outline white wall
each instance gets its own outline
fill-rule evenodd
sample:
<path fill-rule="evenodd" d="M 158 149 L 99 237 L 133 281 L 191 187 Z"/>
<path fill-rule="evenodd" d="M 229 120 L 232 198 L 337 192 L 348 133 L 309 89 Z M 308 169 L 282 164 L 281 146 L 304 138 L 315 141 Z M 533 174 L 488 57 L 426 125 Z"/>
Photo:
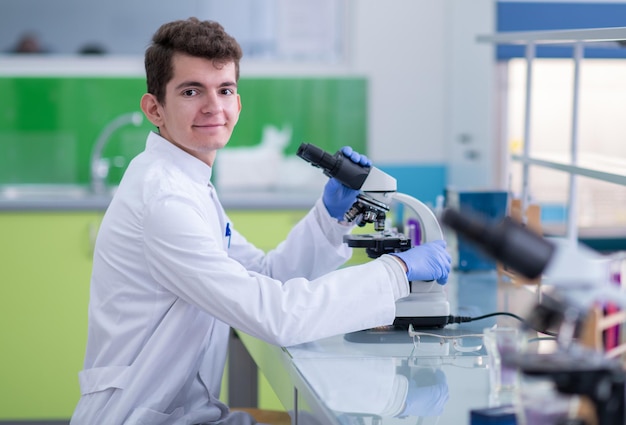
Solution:
<path fill-rule="evenodd" d="M 357 73 L 367 75 L 369 79 L 369 148 L 371 156 L 380 162 L 405 164 L 418 163 L 445 163 L 443 133 L 444 125 L 445 77 L 445 33 L 444 0 L 395 0 L 384 2 L 373 0 L 358 0 L 351 3 L 354 8 L 353 31 L 350 38 L 352 69 Z"/>
<path fill-rule="evenodd" d="M 502 175 L 501 165 L 504 153 L 501 146 L 497 145 L 495 112 L 496 87 L 495 48 L 490 44 L 480 44 L 475 41 L 476 35 L 494 33 L 496 22 L 494 0 L 446 0 L 446 23 L 446 106 L 444 115 L 446 156 L 449 167 L 448 182 L 450 186 L 473 189 L 488 188 L 505 188 L 506 180 Z"/>
<path fill-rule="evenodd" d="M 495 0 L 393 0 L 385 2 L 374 0 L 357 0 L 352 2 L 351 62 L 353 71 L 367 75 L 370 80 L 369 129 L 371 156 L 378 162 L 401 164 L 449 164 L 448 179 L 450 184 L 459 188 L 493 187 L 498 181 L 498 151 L 495 143 L 492 115 L 494 71 L 493 46 L 476 44 L 475 35 L 493 33 L 495 26 Z"/>

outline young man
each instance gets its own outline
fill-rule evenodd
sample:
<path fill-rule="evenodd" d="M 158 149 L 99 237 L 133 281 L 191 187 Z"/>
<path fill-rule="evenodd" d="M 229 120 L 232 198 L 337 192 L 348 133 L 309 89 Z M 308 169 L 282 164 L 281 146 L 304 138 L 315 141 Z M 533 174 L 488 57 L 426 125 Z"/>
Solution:
<path fill-rule="evenodd" d="M 90 294 L 88 340 L 84 368 L 79 377 L 82 395 L 72 419 L 73 425 L 115 424 L 252 424 L 254 420 L 241 412 L 231 412 L 218 400 L 230 326 L 274 344 L 286 346 L 334 335 L 393 323 L 396 299 L 408 295 L 408 279 L 446 281 L 451 263 L 443 242 L 427 244 L 404 252 L 402 258 L 387 255 L 363 265 L 336 270 L 351 256 L 341 237 L 353 229 L 339 221 L 353 202 L 357 193 L 330 179 L 321 198 L 278 248 L 266 254 L 248 243 L 225 214 L 210 178 L 217 151 L 226 145 L 237 122 L 242 105 L 237 90 L 241 49 L 218 23 L 192 19 L 165 24 L 156 32 L 145 56 L 148 92 L 141 99 L 141 109 L 159 131 L 149 134 L 145 150 L 131 162 L 104 217 L 96 243 Z M 368 158 L 344 148 L 344 154 L 356 163 L 369 164 Z"/>

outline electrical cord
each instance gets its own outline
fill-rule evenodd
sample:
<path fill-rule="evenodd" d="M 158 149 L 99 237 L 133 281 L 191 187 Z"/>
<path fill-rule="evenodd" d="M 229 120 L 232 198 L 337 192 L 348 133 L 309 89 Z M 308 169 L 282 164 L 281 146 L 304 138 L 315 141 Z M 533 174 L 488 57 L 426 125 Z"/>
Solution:
<path fill-rule="evenodd" d="M 495 312 L 484 315 L 475 317 L 465 316 L 454 316 L 452 315 L 448 316 L 448 324 L 455 324 L 466 323 L 481 320 L 492 317 L 497 316 L 508 316 L 516 319 L 528 326 L 539 332 L 547 335 L 556 337 L 557 333 L 545 330 L 541 330 L 535 329 L 529 325 L 529 323 L 519 316 L 515 314 L 508 312 Z"/>

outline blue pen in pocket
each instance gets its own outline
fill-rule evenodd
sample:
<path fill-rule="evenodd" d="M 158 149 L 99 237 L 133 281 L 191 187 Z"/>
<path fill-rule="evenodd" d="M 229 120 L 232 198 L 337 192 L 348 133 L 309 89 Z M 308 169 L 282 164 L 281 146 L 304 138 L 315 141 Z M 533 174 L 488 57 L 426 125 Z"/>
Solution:
<path fill-rule="evenodd" d="M 230 223 L 227 223 L 226 226 L 225 233 L 225 237 L 229 238 L 228 239 L 228 248 L 230 248 L 231 236 L 231 234 Z"/>

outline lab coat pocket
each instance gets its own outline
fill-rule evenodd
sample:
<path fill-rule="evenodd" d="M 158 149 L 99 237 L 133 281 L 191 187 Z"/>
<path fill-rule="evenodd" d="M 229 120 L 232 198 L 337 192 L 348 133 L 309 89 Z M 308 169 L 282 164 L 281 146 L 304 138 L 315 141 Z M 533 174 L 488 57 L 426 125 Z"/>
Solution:
<path fill-rule="evenodd" d="M 134 410 L 129 418 L 125 421 L 124 425 L 172 425 L 184 415 L 184 408 L 180 407 L 168 414 L 145 408 L 138 408 Z"/>

